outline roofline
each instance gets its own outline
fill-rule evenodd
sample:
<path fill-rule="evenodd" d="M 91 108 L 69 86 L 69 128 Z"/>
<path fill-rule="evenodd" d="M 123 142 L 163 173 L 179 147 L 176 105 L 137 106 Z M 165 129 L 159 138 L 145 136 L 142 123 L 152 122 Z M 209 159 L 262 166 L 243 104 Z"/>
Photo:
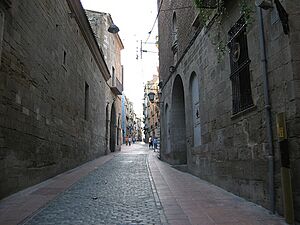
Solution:
<path fill-rule="evenodd" d="M 109 70 L 105 61 L 104 56 L 98 44 L 95 36 L 89 22 L 84 9 L 80 1 L 81 0 L 67 0 L 67 2 L 72 13 L 73 13 L 77 23 L 89 48 L 105 80 L 108 81 L 111 77 Z"/>
<path fill-rule="evenodd" d="M 86 9 L 86 11 L 93 12 L 91 13 L 105 14 L 107 15 L 111 24 L 113 24 L 113 21 L 110 13 L 102 12 L 97 11 L 93 10 Z M 119 42 L 121 46 L 121 49 L 124 49 L 124 46 L 122 41 L 118 33 L 117 33 L 113 35 L 116 35 Z"/>

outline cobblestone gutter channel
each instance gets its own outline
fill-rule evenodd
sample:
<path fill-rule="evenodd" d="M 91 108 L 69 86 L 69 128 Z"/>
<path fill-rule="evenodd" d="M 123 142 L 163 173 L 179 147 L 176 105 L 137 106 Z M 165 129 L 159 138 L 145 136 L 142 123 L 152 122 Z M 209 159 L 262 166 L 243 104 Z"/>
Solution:
<path fill-rule="evenodd" d="M 82 224 L 86 225 L 101 224 L 165 224 L 163 213 L 155 187 L 151 177 L 147 160 L 147 154 L 120 154 L 76 183 L 60 195 L 23 224 L 30 225 L 57 225 L 61 224 L 66 225 Z"/>

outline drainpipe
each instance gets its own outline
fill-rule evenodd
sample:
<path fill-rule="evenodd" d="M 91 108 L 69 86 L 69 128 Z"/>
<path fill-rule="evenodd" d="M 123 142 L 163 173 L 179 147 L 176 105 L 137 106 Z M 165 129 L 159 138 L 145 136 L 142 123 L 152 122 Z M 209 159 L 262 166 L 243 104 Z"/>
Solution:
<path fill-rule="evenodd" d="M 267 130 L 268 152 L 268 175 L 269 191 L 270 209 L 273 214 L 275 213 L 275 204 L 274 183 L 274 156 L 273 139 L 272 124 L 271 111 L 271 107 L 269 93 L 269 88 L 267 64 L 266 53 L 265 39 L 264 28 L 264 23 L 263 19 L 262 10 L 260 7 L 257 7 L 258 10 L 259 26 L 260 52 L 261 58 L 261 66 L 263 75 L 264 93 L 265 106 L 266 122 Z"/>

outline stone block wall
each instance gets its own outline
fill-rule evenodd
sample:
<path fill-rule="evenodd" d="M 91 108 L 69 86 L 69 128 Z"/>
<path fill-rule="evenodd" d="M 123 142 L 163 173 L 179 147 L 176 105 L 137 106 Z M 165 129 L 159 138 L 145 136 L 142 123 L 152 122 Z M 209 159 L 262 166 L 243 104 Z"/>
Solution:
<path fill-rule="evenodd" d="M 74 17 L 70 14 L 70 10 L 66 1 L 51 0 L 41 1 L 36 0 L 26 1 L 12 0 L 10 8 L 1 8 L 5 14 L 0 73 L 0 198 L 39 182 L 78 165 L 102 155 L 105 153 L 105 110 L 107 94 L 110 90 L 90 51 L 81 31 Z"/>
<path fill-rule="evenodd" d="M 159 50 L 160 70 L 160 80 L 166 82 L 170 75 L 169 71 L 169 67 L 177 63 L 173 58 L 173 54 L 171 49 L 172 45 L 172 32 L 173 30 L 172 25 L 173 13 L 176 12 L 177 23 L 178 31 L 178 54 L 177 59 L 179 60 L 183 54 L 191 39 L 194 35 L 196 31 L 192 24 L 192 23 L 196 16 L 198 11 L 195 8 L 194 4 L 192 0 L 180 0 L 176 1 L 163 1 L 160 12 L 159 17 L 158 23 L 159 37 L 159 44 L 160 52 Z M 160 5 L 162 1 L 158 1 L 158 8 Z"/>
<path fill-rule="evenodd" d="M 261 68 L 259 38 L 259 30 L 255 5 L 251 1 L 247 1 L 252 12 L 251 17 L 253 21 L 247 27 L 248 50 L 250 61 L 250 75 L 252 96 L 254 105 L 250 110 L 238 115 L 232 115 L 232 88 L 230 78 L 230 63 L 228 51 L 220 57 L 215 38 L 219 31 L 226 44 L 228 40 L 228 32 L 240 17 L 240 7 L 237 1 L 226 1 L 226 14 L 221 21 L 222 27 L 218 28 L 217 23 L 203 28 L 191 46 L 162 90 L 164 106 L 162 113 L 162 136 L 168 138 L 165 109 L 169 107 L 169 114 L 172 114 L 172 91 L 175 78 L 179 75 L 183 81 L 186 125 L 187 165 L 190 172 L 231 192 L 263 206 L 269 209 L 268 170 L 268 146 L 267 142 L 262 70 Z M 299 211 L 299 182 L 300 178 L 298 165 L 299 159 L 299 87 L 299 66 L 298 53 L 293 49 L 298 49 L 299 23 L 299 3 L 284 1 L 284 5 L 289 14 L 291 31 L 289 36 L 283 34 L 281 23 L 275 10 L 271 11 L 264 11 L 265 29 L 271 104 L 272 104 L 272 117 L 273 141 L 275 157 L 275 179 L 276 211 L 282 214 L 283 210 L 280 171 L 280 154 L 277 139 L 275 118 L 277 113 L 285 112 L 287 121 L 294 196 L 295 214 Z M 199 104 L 201 127 L 201 145 L 195 148 L 192 143 L 193 129 L 192 119 L 193 117 L 191 97 L 191 76 L 194 71 L 198 77 L 200 103 Z M 169 58 L 165 56 L 160 59 L 160 77 L 166 77 L 164 66 L 168 62 Z M 166 157 L 169 153 L 165 153 L 168 140 L 164 139 L 162 146 L 162 158 L 168 161 Z M 176 121 L 169 128 L 172 132 L 176 132 Z M 160 42 L 169 42 L 167 37 Z M 165 45 L 159 51 L 165 51 Z M 171 142 L 171 146 L 177 144 Z M 163 52 L 160 55 L 169 53 Z M 163 22 L 158 25 L 163 26 Z M 168 21 L 165 17 L 164 21 Z"/>

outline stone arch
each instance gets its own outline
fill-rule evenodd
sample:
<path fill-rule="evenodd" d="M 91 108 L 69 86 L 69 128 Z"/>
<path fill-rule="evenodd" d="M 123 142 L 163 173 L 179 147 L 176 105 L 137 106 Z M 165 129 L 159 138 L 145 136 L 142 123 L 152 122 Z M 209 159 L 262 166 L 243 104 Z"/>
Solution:
<path fill-rule="evenodd" d="M 199 83 L 197 74 L 194 72 L 192 72 L 190 79 L 190 93 L 191 99 L 190 97 L 191 104 L 191 108 L 192 110 L 190 111 L 191 115 L 190 115 L 192 127 L 192 137 L 193 137 L 192 141 L 192 145 L 195 147 L 201 145 L 201 125 L 200 110 L 200 106 L 199 87 Z"/>
<path fill-rule="evenodd" d="M 171 138 L 171 145 L 172 143 L 171 149 L 173 157 L 174 162 L 172 163 L 177 164 L 186 164 L 187 162 L 187 157 L 186 134 L 186 128 L 185 111 L 184 88 L 183 83 L 181 78 L 178 74 L 174 81 L 172 91 L 172 103 L 171 114 L 172 128 L 170 136 Z"/>
<path fill-rule="evenodd" d="M 116 116 L 115 103 L 113 103 L 111 108 L 110 125 L 110 143 L 109 147 L 111 152 L 114 152 L 116 149 L 116 129 L 117 131 L 116 122 Z"/>

